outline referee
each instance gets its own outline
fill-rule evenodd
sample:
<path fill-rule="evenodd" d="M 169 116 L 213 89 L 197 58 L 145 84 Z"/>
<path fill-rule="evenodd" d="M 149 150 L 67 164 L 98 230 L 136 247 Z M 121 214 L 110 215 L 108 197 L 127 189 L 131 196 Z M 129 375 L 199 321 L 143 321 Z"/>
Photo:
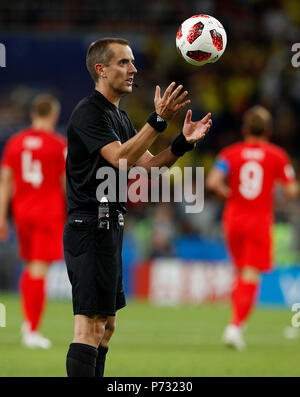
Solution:
<path fill-rule="evenodd" d="M 103 377 L 108 343 L 116 327 L 116 311 L 126 306 L 122 277 L 122 263 L 121 256 L 125 206 L 115 193 L 116 200 L 100 204 L 96 196 L 97 187 L 101 181 L 96 177 L 97 171 L 103 167 L 112 167 L 118 177 L 119 170 L 119 160 L 127 160 L 127 170 L 134 165 L 143 167 L 150 173 L 152 167 L 170 166 L 206 134 L 212 123 L 209 112 L 201 121 L 191 122 L 192 111 L 188 109 L 182 132 L 177 136 L 171 146 L 154 157 L 147 149 L 167 126 L 167 122 L 191 101 L 186 100 L 187 91 L 182 92 L 182 86 L 175 87 L 175 82 L 171 83 L 161 98 L 160 87 L 156 86 L 154 102 L 156 110 L 149 117 L 146 123 L 137 134 L 127 114 L 118 108 L 120 99 L 123 95 L 131 93 L 136 70 L 132 51 L 127 40 L 116 38 L 104 38 L 93 42 L 88 49 L 86 61 L 89 72 L 95 83 L 95 91 L 79 102 L 72 113 L 68 127 L 68 153 L 66 165 L 66 180 L 68 217 L 64 231 L 64 253 L 69 277 L 72 287 L 72 294 L 74 318 L 74 337 L 67 354 L 67 374 L 71 377 Z"/>

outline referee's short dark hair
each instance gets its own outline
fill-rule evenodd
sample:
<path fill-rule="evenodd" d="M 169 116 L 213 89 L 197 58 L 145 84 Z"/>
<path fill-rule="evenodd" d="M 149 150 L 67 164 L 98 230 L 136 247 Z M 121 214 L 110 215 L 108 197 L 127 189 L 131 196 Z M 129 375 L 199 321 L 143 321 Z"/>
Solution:
<path fill-rule="evenodd" d="M 87 68 L 91 76 L 95 83 L 98 81 L 98 75 L 95 70 L 95 64 L 100 63 L 108 67 L 110 60 L 114 57 L 114 53 L 109 45 L 115 43 L 125 45 L 129 45 L 129 41 L 125 39 L 119 38 L 102 38 L 92 43 L 89 47 L 87 52 L 86 61 Z"/>

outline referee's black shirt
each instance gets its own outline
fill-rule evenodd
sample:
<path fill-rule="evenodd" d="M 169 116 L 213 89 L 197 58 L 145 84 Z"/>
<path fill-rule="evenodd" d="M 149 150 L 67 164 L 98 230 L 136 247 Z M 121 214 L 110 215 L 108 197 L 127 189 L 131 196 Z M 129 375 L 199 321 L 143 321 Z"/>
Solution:
<path fill-rule="evenodd" d="M 126 112 L 119 109 L 105 98 L 100 92 L 95 90 L 92 95 L 81 100 L 75 108 L 70 118 L 67 132 L 68 144 L 68 153 L 66 163 L 66 182 L 67 206 L 68 214 L 76 210 L 87 211 L 96 213 L 99 203 L 96 197 L 96 191 L 97 187 L 102 181 L 96 178 L 96 174 L 99 168 L 105 166 L 113 167 L 117 174 L 116 183 L 117 188 L 119 171 L 103 158 L 100 153 L 100 149 L 104 146 L 114 141 L 125 142 L 136 134 L 136 132 Z M 109 205 L 113 208 L 126 212 L 126 203 L 122 202 L 118 202 L 118 193 L 116 190 L 116 202 Z"/>

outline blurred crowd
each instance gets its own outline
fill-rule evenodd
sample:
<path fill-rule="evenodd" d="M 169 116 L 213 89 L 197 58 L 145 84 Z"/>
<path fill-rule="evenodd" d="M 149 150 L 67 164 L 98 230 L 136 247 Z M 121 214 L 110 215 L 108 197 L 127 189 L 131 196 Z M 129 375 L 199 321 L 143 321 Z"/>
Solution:
<path fill-rule="evenodd" d="M 300 38 L 300 0 L 194 0 L 153 0 L 149 1 L 129 0 L 114 0 L 100 2 L 96 0 L 47 0 L 38 2 L 33 0 L 12 1 L 2 0 L 0 6 L 0 19 L 2 30 L 8 33 L 24 32 L 34 34 L 74 34 L 106 36 L 111 35 L 128 38 L 137 56 L 138 73 L 135 80 L 140 87 L 134 90 L 134 94 L 124 98 L 121 105 L 129 114 L 137 130 L 142 126 L 153 107 L 154 87 L 159 83 L 163 89 L 172 81 L 182 84 L 189 92 L 194 119 L 202 118 L 208 112 L 212 113 L 213 125 L 207 137 L 197 146 L 196 150 L 189 152 L 177 162 L 175 166 L 203 166 L 206 173 L 213 163 L 217 152 L 225 146 L 241 139 L 240 130 L 242 113 L 250 106 L 259 103 L 270 109 L 274 118 L 274 129 L 272 140 L 290 153 L 298 178 L 300 174 L 300 123 L 298 115 L 300 108 L 300 70 L 291 66 L 291 46 Z M 132 216 L 128 223 L 128 232 L 134 236 L 145 256 L 172 255 L 174 248 L 172 243 L 178 235 L 205 235 L 221 238 L 220 220 L 223 203 L 206 193 L 204 211 L 197 215 L 186 215 L 179 204 L 148 205 L 141 203 L 128 205 Z M 188 64 L 178 55 L 175 45 L 175 36 L 180 23 L 189 17 L 199 13 L 206 13 L 214 16 L 221 21 L 227 31 L 228 39 L 227 49 L 219 62 L 199 69 Z M 24 82 L 22 86 L 14 87 L 8 92 L 0 91 L 0 135 L 3 139 L 28 122 L 28 103 L 37 92 Z M 278 221 L 289 224 L 299 237 L 300 221 L 299 202 L 288 204 L 278 191 L 276 202 L 276 212 Z M 167 132 L 156 141 L 151 150 L 154 154 L 165 148 L 178 133 L 184 117 L 184 113 L 171 122 Z M 67 124 L 63 121 L 59 126 L 59 131 L 65 133 Z"/>

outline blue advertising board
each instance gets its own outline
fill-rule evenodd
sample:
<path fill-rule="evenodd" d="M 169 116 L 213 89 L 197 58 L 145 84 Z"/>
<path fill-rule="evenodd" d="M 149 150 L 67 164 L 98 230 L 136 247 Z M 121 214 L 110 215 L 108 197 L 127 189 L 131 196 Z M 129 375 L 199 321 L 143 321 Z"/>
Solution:
<path fill-rule="evenodd" d="M 280 305 L 291 306 L 295 303 L 300 302 L 300 266 L 296 266 L 288 269 L 277 269 L 272 272 L 268 274 L 264 274 L 262 278 L 262 282 L 259 296 L 258 303 L 264 305 Z"/>

